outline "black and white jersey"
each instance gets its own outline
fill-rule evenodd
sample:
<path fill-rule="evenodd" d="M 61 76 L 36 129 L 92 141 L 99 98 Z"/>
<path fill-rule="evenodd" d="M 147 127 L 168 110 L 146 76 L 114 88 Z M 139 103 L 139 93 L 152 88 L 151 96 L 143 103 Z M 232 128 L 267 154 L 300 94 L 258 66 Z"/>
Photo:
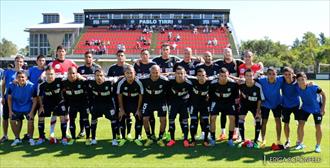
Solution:
<path fill-rule="evenodd" d="M 90 80 L 88 83 L 89 99 L 91 103 L 91 105 L 98 107 L 106 107 L 110 108 L 113 107 L 113 103 L 112 99 L 113 93 L 113 81 L 107 78 L 102 84 L 98 84 L 95 80 Z"/>
<path fill-rule="evenodd" d="M 238 69 L 240 65 L 244 63 L 242 60 L 236 59 L 232 59 L 234 60 L 230 63 L 227 63 L 223 60 L 218 60 L 214 62 L 216 64 L 220 66 L 220 69 L 224 67 L 227 69 L 230 75 L 237 77 L 239 76 L 239 69 Z"/>
<path fill-rule="evenodd" d="M 193 85 L 191 81 L 187 78 L 186 77 L 183 83 L 177 83 L 175 79 L 175 76 L 171 76 L 167 79 L 169 79 L 169 89 L 170 101 L 181 100 L 188 100 L 190 98 L 190 94 L 189 93 L 191 92 L 192 86 Z"/>
<path fill-rule="evenodd" d="M 260 99 L 260 101 L 264 100 L 264 96 L 262 91 L 261 86 L 260 84 L 256 83 L 252 86 L 247 86 L 246 83 L 240 85 L 240 89 L 241 95 L 240 100 L 241 104 L 242 104 L 248 107 L 255 108 L 257 107 L 257 103 Z"/>
<path fill-rule="evenodd" d="M 78 73 L 82 75 L 87 75 L 94 74 L 96 69 L 101 68 L 98 64 L 94 64 L 94 62 L 91 67 L 87 67 L 86 65 L 79 66 L 77 70 Z"/>
<path fill-rule="evenodd" d="M 192 103 L 195 104 L 205 103 L 207 101 L 208 93 L 209 95 L 210 80 L 205 80 L 207 81 L 203 84 L 200 84 L 197 79 L 196 77 L 188 77 L 191 82 L 192 82 L 191 97 Z"/>
<path fill-rule="evenodd" d="M 120 66 L 116 64 L 115 64 L 111 66 L 110 67 L 107 74 L 108 77 L 114 77 L 123 76 L 124 74 L 124 66 Z"/>
<path fill-rule="evenodd" d="M 83 80 L 77 79 L 77 80 L 72 82 L 67 79 L 63 81 L 64 97 L 66 105 L 71 106 L 76 106 L 74 107 L 81 106 L 88 106 L 88 97 L 87 86 L 87 82 Z"/>
<path fill-rule="evenodd" d="M 149 75 L 142 78 L 139 80 L 142 82 L 144 90 L 143 101 L 146 102 L 162 102 L 166 101 L 168 91 L 169 79 L 164 76 L 160 76 L 158 80 L 154 81 L 150 78 L 150 75 Z"/>
<path fill-rule="evenodd" d="M 127 82 L 127 80 L 126 78 L 122 78 L 122 79 L 118 81 L 117 89 L 116 93 L 119 94 L 117 95 L 122 94 L 123 100 L 123 101 L 127 102 L 132 101 L 138 101 L 139 95 L 142 95 L 144 92 L 143 85 L 139 79 L 135 78 L 135 80 L 131 84 Z"/>
<path fill-rule="evenodd" d="M 134 69 L 136 72 L 136 76 L 138 76 L 138 77 L 150 74 L 150 70 L 151 66 L 156 65 L 156 63 L 152 62 L 150 62 L 146 64 L 144 64 L 140 62 L 139 65 L 136 63 L 134 65 Z"/>
<path fill-rule="evenodd" d="M 219 81 L 218 79 L 214 79 L 211 83 L 210 88 L 210 100 L 213 102 L 221 103 L 226 104 L 235 104 L 235 99 L 239 98 L 239 89 L 238 84 L 234 81 L 230 79 L 228 79 L 227 83 L 223 85 L 219 83 Z"/>
<path fill-rule="evenodd" d="M 180 60 L 178 57 L 174 56 L 170 56 L 169 59 L 163 59 L 162 56 L 157 56 L 159 57 L 155 57 L 152 61 L 156 63 L 156 64 L 160 66 L 161 70 L 161 73 L 164 73 L 173 72 L 173 68 L 176 62 L 180 61 Z"/>
<path fill-rule="evenodd" d="M 63 88 L 62 79 L 60 78 L 55 78 L 55 79 L 53 82 L 49 83 L 47 81 L 43 81 L 39 84 L 38 88 L 38 92 L 37 95 L 42 97 L 42 101 L 45 107 L 46 106 L 53 107 L 58 105 L 62 100 L 63 102 L 62 86 Z"/>
<path fill-rule="evenodd" d="M 203 68 L 206 72 L 207 76 L 213 76 L 218 74 L 220 69 L 220 65 L 219 67 L 218 65 L 213 63 L 210 65 L 209 66 L 204 63 L 201 63 L 197 65 L 196 68 L 196 73 L 194 74 L 197 74 L 197 70 L 201 68 Z"/>
<path fill-rule="evenodd" d="M 178 62 L 174 65 L 173 70 L 173 72 L 175 72 L 177 67 L 179 66 L 183 67 L 186 71 L 188 75 L 190 75 L 194 76 L 196 74 L 195 70 L 196 72 L 196 67 L 200 62 L 195 60 L 191 60 L 191 62 L 186 62 L 183 60 L 182 60 Z"/>

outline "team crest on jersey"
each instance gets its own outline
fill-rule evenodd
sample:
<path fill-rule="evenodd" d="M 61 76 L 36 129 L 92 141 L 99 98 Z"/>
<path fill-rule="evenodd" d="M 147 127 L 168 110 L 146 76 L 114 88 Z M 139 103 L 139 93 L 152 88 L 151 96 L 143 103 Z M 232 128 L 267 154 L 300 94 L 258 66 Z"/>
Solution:
<path fill-rule="evenodd" d="M 256 92 L 253 92 L 253 96 L 256 96 Z"/>
<path fill-rule="evenodd" d="M 231 88 L 228 88 L 227 91 L 230 92 L 231 90 Z"/>
<path fill-rule="evenodd" d="M 81 85 L 76 86 L 80 89 L 81 87 Z"/>
<path fill-rule="evenodd" d="M 55 67 L 55 69 L 60 69 L 61 65 L 60 64 L 56 64 Z"/>
<path fill-rule="evenodd" d="M 60 87 L 60 84 L 55 85 L 58 87 Z"/>
<path fill-rule="evenodd" d="M 160 85 L 159 88 L 162 88 L 163 86 L 164 85 Z"/>
<path fill-rule="evenodd" d="M 127 90 L 129 88 L 125 87 L 124 86 L 124 90 Z"/>
<path fill-rule="evenodd" d="M 108 90 L 108 86 L 107 87 L 106 85 L 105 90 Z"/>

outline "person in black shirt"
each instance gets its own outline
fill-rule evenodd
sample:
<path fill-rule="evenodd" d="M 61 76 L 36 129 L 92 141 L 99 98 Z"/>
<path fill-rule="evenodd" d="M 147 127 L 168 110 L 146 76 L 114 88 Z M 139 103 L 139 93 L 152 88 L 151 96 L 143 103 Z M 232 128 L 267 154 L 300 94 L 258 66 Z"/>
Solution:
<path fill-rule="evenodd" d="M 186 72 L 183 67 L 179 66 L 176 70 L 175 75 L 175 77 L 171 76 L 169 78 L 169 88 L 170 92 L 169 103 L 170 107 L 169 122 L 169 130 L 171 138 L 171 139 L 167 144 L 168 147 L 171 147 L 175 145 L 175 119 L 177 114 L 179 113 L 180 115 L 180 121 L 184 136 L 184 147 L 189 147 L 188 134 L 188 121 L 189 115 L 188 117 L 189 101 L 190 96 L 189 93 L 192 88 L 192 83 L 186 76 Z"/>
<path fill-rule="evenodd" d="M 150 56 L 150 54 L 148 50 L 145 49 L 141 51 L 140 55 L 140 59 L 135 62 L 133 66 L 134 66 L 134 70 L 136 71 L 136 76 L 139 77 L 150 74 L 150 70 L 151 66 L 155 65 L 157 64 L 149 60 Z"/>
<path fill-rule="evenodd" d="M 242 139 L 242 143 L 238 145 L 241 146 L 244 142 L 245 138 L 244 129 L 245 118 L 248 111 L 252 113 L 255 120 L 255 133 L 254 144 L 254 148 L 259 148 L 258 141 L 259 135 L 261 128 L 261 101 L 264 100 L 263 91 L 262 93 L 261 85 L 257 83 L 253 80 L 253 73 L 251 69 L 247 69 L 244 74 L 246 82 L 240 85 L 240 106 L 241 106 L 239 114 L 239 127 L 240 135 Z"/>
<path fill-rule="evenodd" d="M 114 78 L 106 78 L 105 75 L 104 71 L 101 69 L 96 69 L 95 72 L 95 79 L 91 80 L 89 80 L 88 88 L 89 90 L 91 109 L 92 118 L 91 123 L 91 130 L 92 138 L 91 145 L 95 145 L 97 143 L 96 138 L 96 130 L 97 126 L 98 118 L 103 116 L 104 115 L 107 119 L 111 121 L 112 134 L 113 138 L 112 143 L 113 146 L 117 146 L 118 144 L 116 137 L 116 136 L 118 132 L 118 119 L 117 114 L 114 108 L 113 100 L 112 99 Z"/>
<path fill-rule="evenodd" d="M 143 124 L 141 111 L 142 99 L 142 95 L 144 91 L 143 86 L 139 79 L 136 78 L 134 68 L 134 67 L 130 65 L 126 67 L 125 68 L 125 77 L 118 81 L 117 91 L 119 106 L 119 116 L 120 128 L 122 136 L 123 139 L 120 141 L 119 146 L 123 146 L 124 145 L 126 141 L 125 136 L 125 125 L 126 117 L 129 117 L 131 113 L 134 113 L 135 121 L 135 138 L 134 142 L 139 146 L 143 145 L 140 139 L 140 138 L 142 131 L 142 126 Z"/>
<path fill-rule="evenodd" d="M 130 64 L 126 63 L 126 57 L 124 51 L 120 50 L 118 50 L 116 54 L 117 56 L 117 63 L 110 66 L 107 76 L 110 77 L 123 77 L 124 75 L 124 67 L 129 65 Z M 130 135 L 132 123 L 131 116 L 126 116 L 126 120 L 127 134 L 128 134 L 126 138 L 131 139 L 131 133 Z M 116 113 L 119 113 L 119 106 L 118 101 L 117 94 L 115 91 L 115 94 L 113 95 L 113 99 L 115 103 L 115 107 Z M 117 84 L 119 83 L 115 83 L 113 87 L 114 87 L 114 91 L 118 90 L 117 89 Z"/>
<path fill-rule="evenodd" d="M 223 115 L 228 115 L 230 120 L 229 131 L 229 139 L 228 144 L 233 147 L 233 143 L 232 139 L 234 130 L 236 107 L 235 103 L 239 96 L 238 86 L 235 81 L 229 78 L 229 74 L 227 69 L 225 68 L 221 68 L 219 72 L 219 78 L 214 80 L 211 82 L 210 91 L 210 99 L 211 105 L 210 109 L 211 113 L 211 136 L 212 138 L 211 145 L 215 145 L 215 140 L 216 118 L 220 111 Z"/>
<path fill-rule="evenodd" d="M 176 62 L 180 61 L 180 58 L 179 58 L 175 56 L 170 55 L 170 45 L 166 43 L 164 44 L 163 44 L 161 48 L 162 52 L 160 53 L 163 55 L 153 58 L 153 60 L 151 60 L 161 67 L 161 73 L 165 73 L 163 74 L 168 75 L 172 73 L 173 73 L 173 66 L 174 66 Z"/>
<path fill-rule="evenodd" d="M 146 77 L 141 79 L 144 89 L 142 112 L 144 126 L 148 139 L 146 143 L 145 142 L 145 146 L 150 146 L 153 142 L 155 139 L 156 141 L 155 136 L 153 130 L 150 134 L 149 122 L 150 122 L 150 117 L 153 116 L 154 111 L 158 111 L 158 116 L 160 119 L 160 127 L 159 136 L 157 140 L 157 143 L 161 146 L 165 146 L 165 145 L 162 139 L 165 131 L 166 123 L 167 104 L 166 101 L 168 89 L 168 79 L 164 76 L 160 75 L 160 67 L 157 65 L 153 65 L 150 71 L 151 71 L 150 75 L 146 76 Z M 151 126 L 152 128 L 151 123 L 150 123 L 150 128 Z"/>
<path fill-rule="evenodd" d="M 36 145 L 39 145 L 45 142 L 45 135 L 44 131 L 45 127 L 44 120 L 45 117 L 55 116 L 59 116 L 61 121 L 62 143 L 63 145 L 67 145 L 68 141 L 67 136 L 66 138 L 67 122 L 68 118 L 67 117 L 67 113 L 63 99 L 62 88 L 62 78 L 56 78 L 54 69 L 50 66 L 45 69 L 46 79 L 46 80 L 41 82 L 39 85 L 38 90 L 38 94 L 39 98 L 38 98 L 40 106 L 38 113 L 39 118 L 38 123 L 39 138 L 37 142 L 36 141 Z"/>
<path fill-rule="evenodd" d="M 175 64 L 173 68 L 173 71 L 175 71 L 175 69 L 179 66 L 183 67 L 186 70 L 187 74 L 192 76 L 195 75 L 196 66 L 201 62 L 197 60 L 193 60 L 192 57 L 192 49 L 188 47 L 186 48 L 185 48 L 184 52 L 184 56 L 183 60 L 180 61 Z"/>
<path fill-rule="evenodd" d="M 225 48 L 224 51 L 224 59 L 222 60 L 218 60 L 213 63 L 217 64 L 221 68 L 225 67 L 228 70 L 230 77 L 236 80 L 239 76 L 239 66 L 244 63 L 242 60 L 233 58 L 232 49 L 230 48 Z M 226 139 L 225 129 L 227 118 L 225 114 L 221 114 L 221 126 L 222 132 L 219 138 L 220 141 Z M 232 139 L 236 140 L 238 136 L 238 115 L 236 115 L 235 118 L 235 126 L 236 128 L 234 132 L 234 138 Z M 236 107 L 237 110 L 240 108 Z"/>
<path fill-rule="evenodd" d="M 201 63 L 196 66 L 196 70 L 201 69 L 201 68 L 205 70 L 207 75 L 208 76 L 212 76 L 217 75 L 220 69 L 220 66 L 216 65 L 218 64 L 213 63 L 212 58 L 213 57 L 211 52 L 208 51 L 204 53 L 203 60 L 204 58 L 204 63 Z"/>
<path fill-rule="evenodd" d="M 204 69 L 198 69 L 197 72 L 197 78 L 193 77 L 188 78 L 192 81 L 193 86 L 191 92 L 191 100 L 192 108 L 190 111 L 190 127 L 191 141 L 190 146 L 192 147 L 196 145 L 195 138 L 196 132 L 197 134 L 198 124 L 198 118 L 200 117 L 201 128 L 204 133 L 204 140 L 203 145 L 205 146 L 209 146 L 208 141 L 209 124 L 208 95 L 209 91 L 210 81 L 207 77 L 206 73 Z"/>
<path fill-rule="evenodd" d="M 97 68 L 101 68 L 98 64 L 94 63 L 93 58 L 93 56 L 91 52 L 87 51 L 84 55 L 85 60 L 85 64 L 81 66 L 78 67 L 77 72 L 84 77 L 88 77 L 89 76 L 94 75 L 95 71 Z M 81 115 L 80 117 L 79 123 L 80 127 L 80 131 L 78 135 L 78 138 L 86 136 L 85 135 L 84 125 Z"/>
<path fill-rule="evenodd" d="M 73 143 L 76 138 L 76 129 L 75 120 L 78 112 L 82 113 L 80 115 L 83 119 L 86 132 L 86 145 L 90 145 L 90 141 L 89 137 L 90 133 L 90 127 L 88 117 L 89 110 L 88 103 L 88 94 L 86 86 L 86 81 L 85 81 L 79 77 L 78 76 L 77 69 L 74 67 L 70 67 L 68 70 L 68 74 L 67 79 L 63 81 L 64 97 L 65 103 L 69 114 L 70 122 L 70 132 L 73 140 L 69 141 L 70 146 Z"/>

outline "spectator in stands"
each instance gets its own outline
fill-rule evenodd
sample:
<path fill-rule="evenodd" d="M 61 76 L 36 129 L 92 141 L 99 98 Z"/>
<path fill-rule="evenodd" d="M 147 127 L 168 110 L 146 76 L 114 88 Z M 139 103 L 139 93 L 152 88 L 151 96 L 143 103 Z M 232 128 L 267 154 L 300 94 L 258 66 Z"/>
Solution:
<path fill-rule="evenodd" d="M 140 41 L 136 41 L 136 45 L 135 48 L 140 50 L 141 49 L 141 45 Z"/>
<path fill-rule="evenodd" d="M 108 39 L 107 44 L 107 46 L 110 46 L 110 41 Z"/>
<path fill-rule="evenodd" d="M 174 42 L 172 45 L 172 49 L 175 50 L 176 50 L 177 46 L 178 45 Z"/>
<path fill-rule="evenodd" d="M 218 42 L 216 38 L 214 38 L 212 42 L 213 46 L 217 46 L 218 44 Z"/>
<path fill-rule="evenodd" d="M 144 45 L 149 46 L 151 45 L 151 39 L 149 38 L 147 38 L 144 43 Z"/>
<path fill-rule="evenodd" d="M 193 34 L 197 34 L 198 32 L 197 28 L 195 27 L 193 30 Z"/>
<path fill-rule="evenodd" d="M 181 39 L 180 35 L 178 33 L 176 36 L 176 42 L 179 42 Z"/>
<path fill-rule="evenodd" d="M 88 40 L 86 40 L 85 43 L 86 46 L 90 46 L 90 41 Z"/>
<path fill-rule="evenodd" d="M 122 49 L 122 44 L 120 43 L 118 44 L 117 45 L 117 51 Z"/>
<path fill-rule="evenodd" d="M 101 54 L 106 54 L 107 50 L 106 45 L 103 44 L 100 49 Z"/>
<path fill-rule="evenodd" d="M 168 32 L 168 41 L 171 41 L 172 37 L 172 32 Z"/>
<path fill-rule="evenodd" d="M 207 45 L 212 45 L 212 40 L 208 40 Z"/>

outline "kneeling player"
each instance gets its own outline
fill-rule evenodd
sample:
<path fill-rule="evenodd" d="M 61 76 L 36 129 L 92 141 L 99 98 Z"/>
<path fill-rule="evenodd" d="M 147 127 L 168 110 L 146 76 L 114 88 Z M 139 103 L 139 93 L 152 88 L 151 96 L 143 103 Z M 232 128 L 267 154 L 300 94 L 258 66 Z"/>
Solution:
<path fill-rule="evenodd" d="M 143 86 L 139 79 L 136 78 L 135 73 L 133 66 L 129 65 L 124 70 L 125 77 L 123 78 L 118 82 L 117 91 L 119 106 L 120 110 L 119 115 L 120 128 L 122 136 L 122 140 L 120 141 L 119 146 L 123 146 L 126 142 L 125 135 L 125 122 L 127 117 L 130 117 L 130 113 L 134 113 L 135 119 L 135 138 L 134 142 L 139 146 L 143 145 L 141 141 L 142 126 L 143 124 L 141 112 L 142 98 L 143 90 Z"/>
<path fill-rule="evenodd" d="M 111 121 L 112 134 L 113 138 L 112 143 L 113 146 L 117 146 L 118 144 L 116 137 L 118 130 L 118 126 L 117 115 L 115 111 L 112 99 L 112 93 L 113 85 L 111 80 L 105 78 L 105 74 L 103 70 L 99 69 L 98 68 L 95 72 L 95 80 L 93 80 L 89 81 L 89 85 L 88 85 L 90 93 L 90 99 L 92 107 L 91 108 L 92 119 L 91 124 L 91 129 L 92 139 L 91 143 L 86 145 L 94 145 L 97 143 L 96 138 L 96 130 L 97 126 L 98 118 L 103 116 L 104 114 L 107 119 Z"/>
<path fill-rule="evenodd" d="M 180 121 L 184 136 L 184 142 L 183 140 L 184 147 L 189 147 L 188 134 L 188 121 L 189 115 L 188 117 L 189 105 L 189 96 L 190 98 L 189 91 L 190 93 L 192 87 L 192 83 L 186 76 L 186 72 L 184 68 L 180 66 L 178 66 L 175 73 L 175 77 L 169 78 L 170 96 L 171 94 L 169 101 L 170 106 L 169 123 L 169 130 L 171 138 L 171 139 L 167 144 L 168 147 L 172 147 L 175 143 L 175 119 L 177 114 L 180 114 Z"/>
<path fill-rule="evenodd" d="M 42 82 L 39 86 L 38 91 L 38 98 L 40 106 L 39 111 L 39 119 L 38 124 L 39 138 L 36 144 L 38 145 L 43 143 L 45 140 L 45 132 L 44 134 L 45 125 L 44 123 L 45 117 L 55 116 L 60 116 L 61 122 L 62 142 L 63 146 L 68 144 L 68 140 L 66 136 L 67 124 L 67 119 L 68 121 L 65 105 L 63 100 L 62 89 L 62 79 L 60 78 L 56 78 L 54 69 L 50 66 L 46 68 L 46 80 Z M 55 141 L 55 137 L 52 137 L 55 135 L 51 135 L 50 141 L 53 142 Z"/>
<path fill-rule="evenodd" d="M 221 68 L 219 72 L 219 79 L 216 79 L 211 82 L 210 91 L 210 98 L 211 106 L 210 110 L 211 114 L 211 134 L 212 140 L 210 144 L 210 145 L 214 146 L 215 144 L 215 134 L 216 120 L 217 116 L 220 112 L 225 115 L 228 115 L 230 120 L 229 127 L 229 139 L 228 144 L 231 146 L 235 145 L 234 144 L 232 138 L 233 138 L 235 123 L 235 117 L 236 111 L 235 107 L 237 107 L 235 103 L 239 96 L 238 87 L 238 86 L 233 80 L 229 78 L 229 73 L 227 69 L 225 68 Z"/>
<path fill-rule="evenodd" d="M 157 65 L 153 65 L 150 70 L 151 70 L 150 76 L 148 76 L 145 78 L 141 79 L 141 81 L 144 87 L 143 103 L 142 110 L 143 122 L 144 126 L 148 139 L 146 143 L 145 142 L 145 146 L 149 146 L 156 140 L 155 137 L 154 133 L 150 132 L 150 126 L 152 129 L 152 126 L 150 122 L 150 117 L 155 115 L 153 114 L 155 110 L 158 112 L 158 116 L 160 119 L 160 127 L 159 136 L 157 140 L 158 145 L 162 146 L 166 146 L 165 145 L 162 139 L 165 131 L 166 123 L 166 116 L 167 110 L 166 97 L 168 90 L 168 79 L 165 77 L 160 75 L 160 67 Z"/>
<path fill-rule="evenodd" d="M 74 67 L 70 67 L 68 70 L 68 76 L 66 81 L 65 79 L 63 83 L 64 93 L 65 103 L 68 110 L 70 121 L 70 132 L 72 137 L 72 141 L 70 141 L 70 145 L 71 144 L 75 141 L 76 137 L 76 129 L 75 120 L 77 116 L 78 112 L 82 113 L 80 115 L 83 119 L 86 132 L 86 144 L 90 143 L 89 135 L 90 137 L 90 129 L 88 117 L 89 109 L 87 96 L 88 94 L 86 90 L 86 82 L 78 77 L 77 69 Z"/>
<path fill-rule="evenodd" d="M 305 147 L 303 143 L 304 131 L 304 127 L 305 123 L 310 115 L 311 114 L 313 114 L 316 131 L 316 143 L 315 152 L 320 153 L 321 149 L 320 145 L 322 137 L 322 131 L 321 127 L 322 119 L 325 113 L 325 108 L 326 98 L 325 94 L 319 86 L 315 85 L 307 85 L 307 77 L 305 73 L 301 72 L 296 75 L 299 87 L 297 90 L 300 97 L 302 101 L 302 105 L 301 107 L 298 128 L 298 139 L 299 143 L 296 149 L 302 149 Z"/>
<path fill-rule="evenodd" d="M 243 142 L 242 141 L 239 145 L 240 148 L 244 143 L 245 139 L 245 124 L 244 126 L 246 115 L 249 111 L 252 113 L 255 120 L 255 136 L 253 146 L 255 148 L 259 148 L 258 141 L 259 134 L 261 129 L 261 101 L 264 99 L 262 90 L 260 85 L 253 80 L 253 73 L 250 68 L 244 72 L 244 76 L 246 81 L 245 83 L 240 85 L 240 104 L 241 106 L 239 114 L 239 129 L 241 137 Z"/>

